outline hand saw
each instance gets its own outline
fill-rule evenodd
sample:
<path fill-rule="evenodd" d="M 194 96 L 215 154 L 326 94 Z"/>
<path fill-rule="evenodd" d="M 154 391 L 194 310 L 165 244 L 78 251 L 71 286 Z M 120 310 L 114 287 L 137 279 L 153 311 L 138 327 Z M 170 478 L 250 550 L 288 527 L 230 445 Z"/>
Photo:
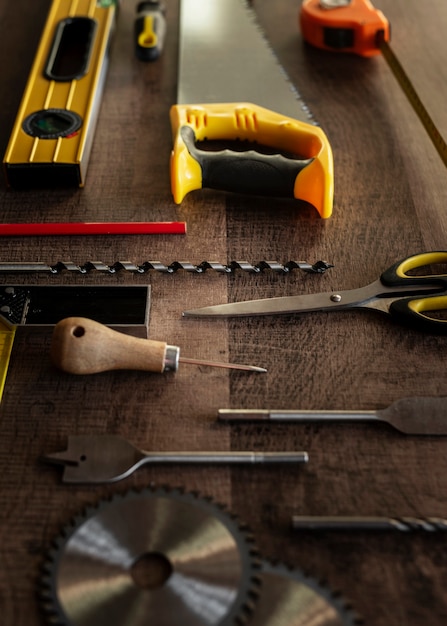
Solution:
<path fill-rule="evenodd" d="M 15 335 L 16 328 L 26 326 L 35 326 L 42 327 L 55 325 L 64 318 L 75 315 L 83 315 L 102 323 L 124 331 L 129 330 L 146 338 L 149 316 L 150 294 L 150 286 L 77 286 L 1 285 L 0 290 L 0 401 L 3 392 Z"/>
<path fill-rule="evenodd" d="M 300 26 L 304 40 L 316 47 L 332 51 L 351 53 L 366 57 L 382 54 L 414 110 L 418 116 L 443 162 L 447 167 L 447 145 L 438 130 L 435 124 L 390 45 L 390 25 L 383 13 L 375 8 L 368 0 L 303 0 L 299 15 Z"/>
<path fill-rule="evenodd" d="M 172 107 L 170 113 L 174 142 L 171 158 L 171 185 L 175 203 L 181 203 L 187 193 L 204 187 L 240 193 L 296 198 L 313 204 L 323 219 L 331 216 L 333 199 L 333 164 L 331 147 L 326 136 L 313 120 L 269 48 L 252 11 L 243 0 L 181 0 L 178 104 Z M 208 147 L 216 141 L 239 149 L 212 150 L 203 148 L 198 142 L 206 142 Z"/>

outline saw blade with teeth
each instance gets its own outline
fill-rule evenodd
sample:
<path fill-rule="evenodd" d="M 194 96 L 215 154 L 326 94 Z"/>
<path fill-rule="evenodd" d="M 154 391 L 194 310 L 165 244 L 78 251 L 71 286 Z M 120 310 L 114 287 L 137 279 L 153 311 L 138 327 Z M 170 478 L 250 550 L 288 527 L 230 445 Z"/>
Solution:
<path fill-rule="evenodd" d="M 261 589 L 253 612 L 249 620 L 249 626 L 355 626 L 362 623 L 361 619 L 354 613 L 340 597 L 311 577 L 304 574 L 301 570 L 290 568 L 283 564 L 274 564 L 268 561 L 262 561 L 260 577 Z"/>
<path fill-rule="evenodd" d="M 89 508 L 68 526 L 48 554 L 40 587 L 40 600 L 49 623 L 60 626 L 175 626 L 227 626 L 244 623 L 250 613 L 257 590 L 260 563 L 251 535 L 222 507 L 197 495 L 175 489 L 149 488 L 141 491 L 131 491 L 99 502 L 97 506 Z"/>

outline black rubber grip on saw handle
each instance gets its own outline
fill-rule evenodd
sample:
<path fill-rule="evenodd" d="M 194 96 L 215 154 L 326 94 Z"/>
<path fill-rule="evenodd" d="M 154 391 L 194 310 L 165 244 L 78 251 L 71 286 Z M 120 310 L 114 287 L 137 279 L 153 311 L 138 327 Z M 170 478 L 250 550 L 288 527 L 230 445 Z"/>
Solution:
<path fill-rule="evenodd" d="M 202 150 L 196 146 L 194 130 L 189 126 L 183 126 L 180 130 L 181 136 L 191 156 L 200 165 L 202 173 L 202 187 L 244 194 L 259 195 L 293 198 L 296 178 L 299 173 L 312 162 L 313 158 L 301 160 L 286 157 L 279 153 L 271 154 L 265 154 L 252 149 L 241 151 L 226 149 L 216 151 Z"/>

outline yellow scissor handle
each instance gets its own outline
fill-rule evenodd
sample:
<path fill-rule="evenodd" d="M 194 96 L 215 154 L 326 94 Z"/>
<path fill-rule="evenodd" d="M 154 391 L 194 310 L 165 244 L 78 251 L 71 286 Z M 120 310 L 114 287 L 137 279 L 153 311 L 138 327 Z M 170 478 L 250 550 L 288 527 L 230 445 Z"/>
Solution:
<path fill-rule="evenodd" d="M 421 297 L 409 297 L 397 299 L 390 304 L 390 313 L 400 321 L 408 323 L 421 330 L 435 334 L 447 334 L 447 318 L 443 319 L 432 316 L 426 315 L 427 312 L 447 312 L 447 274 L 408 275 L 411 271 L 428 265 L 447 264 L 447 251 L 436 251 L 417 254 L 402 260 L 391 267 L 382 274 L 381 279 L 384 284 L 390 287 L 415 285 L 415 290 L 425 284 L 433 284 L 434 294 Z"/>
<path fill-rule="evenodd" d="M 323 131 L 319 128 L 279 114 L 250 103 L 232 103 L 228 104 L 204 104 L 176 105 L 171 108 L 170 115 L 174 144 L 171 156 L 171 186 L 175 203 L 181 203 L 187 193 L 204 187 L 251 194 L 294 198 L 308 202 L 316 208 L 322 218 L 327 218 L 332 214 L 333 198 L 333 160 L 331 147 Z M 214 140 L 226 142 L 240 140 L 257 144 L 278 151 L 274 154 L 265 154 L 252 149 L 241 151 L 228 150 L 210 151 L 197 148 L 196 141 Z M 287 153 L 290 157 L 279 153 Z"/>
<path fill-rule="evenodd" d="M 398 299 L 391 303 L 389 313 L 399 321 L 410 325 L 420 330 L 433 334 L 447 334 L 447 318 L 435 317 L 443 312 L 447 315 L 447 295 L 440 295 L 436 296 L 427 296 L 423 298 L 410 298 L 412 297 Z M 431 312 L 431 315 L 426 314 Z"/>
<path fill-rule="evenodd" d="M 443 264 L 447 264 L 447 251 L 435 251 L 431 252 L 421 253 L 405 258 L 388 269 L 382 276 L 388 285 L 394 275 L 394 280 L 398 280 L 398 284 L 408 284 L 408 280 L 414 280 L 419 284 L 423 278 L 435 279 L 433 278 L 442 278 L 447 280 L 447 274 L 425 274 L 422 276 L 411 276 L 407 273 L 415 269 L 422 268 L 429 265 Z"/>

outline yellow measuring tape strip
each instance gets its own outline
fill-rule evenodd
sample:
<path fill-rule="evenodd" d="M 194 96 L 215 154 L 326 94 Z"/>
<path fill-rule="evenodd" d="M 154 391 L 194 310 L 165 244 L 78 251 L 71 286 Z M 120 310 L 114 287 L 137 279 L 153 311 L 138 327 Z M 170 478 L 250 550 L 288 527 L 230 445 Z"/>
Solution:
<path fill-rule="evenodd" d="M 447 167 L 447 145 L 413 86 L 413 85 L 401 64 L 389 45 L 385 40 L 380 41 L 380 48 L 383 56 L 405 94 L 415 112 L 418 116 L 443 162 Z"/>
<path fill-rule="evenodd" d="M 11 355 L 16 329 L 14 326 L 9 326 L 5 321 L 0 321 L 0 402 L 2 398 Z"/>

